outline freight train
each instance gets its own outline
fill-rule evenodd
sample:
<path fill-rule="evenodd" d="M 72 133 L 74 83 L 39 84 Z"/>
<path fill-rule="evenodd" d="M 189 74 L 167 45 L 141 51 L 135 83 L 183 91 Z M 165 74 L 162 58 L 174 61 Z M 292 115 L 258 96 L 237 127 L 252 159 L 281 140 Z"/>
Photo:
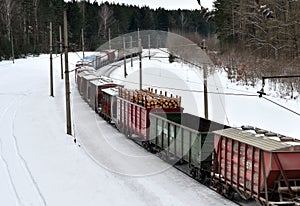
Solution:
<path fill-rule="evenodd" d="M 84 100 L 89 104 L 91 108 L 121 132 L 142 146 L 148 151 L 156 154 L 163 159 L 200 182 L 215 189 L 219 193 L 230 199 L 234 198 L 237 194 L 244 199 L 254 199 L 260 205 L 300 205 L 300 144 L 299 140 L 291 138 L 254 127 L 233 128 L 213 121 L 185 113 L 181 105 L 181 97 L 151 89 L 139 91 L 127 89 L 120 85 L 115 84 L 109 77 L 97 76 L 88 70 L 82 69 L 77 74 L 77 84 L 79 92 Z"/>
<path fill-rule="evenodd" d="M 93 55 L 85 57 L 83 60 L 77 62 L 76 67 L 78 68 L 84 66 L 89 66 L 96 70 L 104 66 L 123 59 L 126 58 L 130 57 L 134 56 L 133 57 L 137 56 L 139 52 L 139 48 L 137 47 L 132 47 L 134 48 L 122 49 L 116 49 L 104 50 L 100 52 L 98 52 Z"/>

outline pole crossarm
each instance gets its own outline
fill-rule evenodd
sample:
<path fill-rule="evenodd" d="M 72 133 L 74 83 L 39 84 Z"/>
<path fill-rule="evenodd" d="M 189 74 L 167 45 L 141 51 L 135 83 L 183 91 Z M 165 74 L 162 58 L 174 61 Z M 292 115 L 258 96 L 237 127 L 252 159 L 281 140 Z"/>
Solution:
<path fill-rule="evenodd" d="M 262 95 L 266 95 L 265 91 L 264 93 L 265 80 L 268 79 L 276 79 L 291 78 L 300 78 L 300 75 L 277 75 L 273 76 L 262 76 L 262 89 L 259 91 L 256 92 L 259 94 L 259 97 L 262 97 Z"/>

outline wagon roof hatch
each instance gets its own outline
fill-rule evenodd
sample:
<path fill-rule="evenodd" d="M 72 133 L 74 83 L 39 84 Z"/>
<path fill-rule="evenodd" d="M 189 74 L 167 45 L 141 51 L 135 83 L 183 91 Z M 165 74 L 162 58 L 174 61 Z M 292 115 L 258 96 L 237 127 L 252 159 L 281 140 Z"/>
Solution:
<path fill-rule="evenodd" d="M 103 91 L 101 92 L 106 93 L 111 96 L 117 96 L 118 94 L 118 89 L 114 87 L 110 88 L 104 89 L 101 90 Z"/>
<path fill-rule="evenodd" d="M 275 140 L 266 135 L 260 133 L 254 133 L 248 130 L 244 130 L 235 128 L 228 128 L 230 129 L 226 129 L 215 131 L 213 133 L 233 139 L 238 141 L 258 148 L 267 151 L 271 152 L 276 151 L 287 151 L 287 150 L 288 148 L 292 148 L 294 146 L 299 146 L 300 144 L 295 144 L 295 142 L 286 142 Z M 294 148 L 295 150 L 299 150 L 300 149 Z"/>

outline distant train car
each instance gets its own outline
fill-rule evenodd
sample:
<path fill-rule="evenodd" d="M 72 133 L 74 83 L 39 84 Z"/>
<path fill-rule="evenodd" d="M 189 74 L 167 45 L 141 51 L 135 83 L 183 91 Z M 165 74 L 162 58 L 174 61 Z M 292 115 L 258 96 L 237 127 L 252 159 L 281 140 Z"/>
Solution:
<path fill-rule="evenodd" d="M 95 56 L 93 55 L 89 56 L 87 56 L 80 60 L 76 62 L 76 65 L 75 65 L 77 69 L 79 69 L 83 67 L 92 67 L 94 71 L 95 66 L 94 68 L 94 66 Z"/>
<path fill-rule="evenodd" d="M 166 159 L 173 161 L 173 163 L 180 162 L 181 164 L 186 163 L 185 166 L 180 167 L 190 174 L 195 178 L 204 182 L 209 182 L 210 173 L 214 155 L 214 134 L 211 132 L 229 127 L 228 126 L 221 124 L 199 117 L 186 113 L 150 113 L 150 141 L 151 151 L 160 152 L 160 155 L 164 155 Z"/>
<path fill-rule="evenodd" d="M 77 87 L 80 94 L 82 94 L 82 90 L 81 87 L 82 83 L 82 79 L 84 76 L 92 74 L 90 71 L 86 70 L 81 70 L 77 71 L 76 77 Z"/>
<path fill-rule="evenodd" d="M 97 79 L 93 80 L 89 82 L 89 89 L 90 87 L 89 94 L 89 105 L 98 113 L 101 109 L 102 106 L 101 101 L 103 92 L 102 91 L 103 89 L 117 86 L 117 84 L 115 84 L 111 78 L 103 76 L 101 76 Z"/>
<path fill-rule="evenodd" d="M 116 61 L 118 56 L 118 51 L 116 50 L 104 50 L 102 51 L 98 54 L 95 55 L 95 60 L 96 64 L 95 69 L 99 69 L 104 66 L 108 64 L 112 63 Z"/>
<path fill-rule="evenodd" d="M 238 192 L 244 199 L 253 198 L 262 205 L 300 205 L 300 143 L 288 138 L 262 130 L 256 130 L 257 133 L 252 130 L 245 130 L 233 128 L 223 130 L 215 131 L 215 149 L 217 154 L 214 165 L 213 178 L 213 183 L 218 192 L 231 199 L 234 192 Z"/>
<path fill-rule="evenodd" d="M 134 48 L 123 50 L 125 49 L 117 49 L 103 50 L 100 52 L 92 56 L 91 57 L 93 63 L 93 67 L 97 70 L 104 66 L 114 62 L 117 61 L 124 59 L 124 57 L 128 58 L 128 57 L 137 55 L 139 51 L 137 47 L 132 47 Z"/>
<path fill-rule="evenodd" d="M 107 88 L 102 90 L 102 94 L 101 103 L 102 104 L 101 109 L 99 112 L 100 116 L 101 116 L 107 121 L 110 123 L 115 124 L 117 121 L 117 97 L 119 92 L 118 91 L 118 87 L 110 87 L 112 88 Z"/>
<path fill-rule="evenodd" d="M 100 79 L 100 77 L 95 75 L 96 74 L 90 74 L 82 76 L 81 81 L 80 88 L 81 94 L 84 100 L 88 102 L 89 104 L 90 98 L 89 100 L 91 90 L 91 86 L 90 81 Z"/>

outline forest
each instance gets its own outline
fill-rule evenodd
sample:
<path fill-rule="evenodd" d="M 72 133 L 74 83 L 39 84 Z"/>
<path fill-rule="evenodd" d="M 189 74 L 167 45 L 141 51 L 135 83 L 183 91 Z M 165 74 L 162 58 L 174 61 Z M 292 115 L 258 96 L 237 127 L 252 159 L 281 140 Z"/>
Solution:
<path fill-rule="evenodd" d="M 68 34 L 70 47 L 74 50 L 80 49 L 81 41 L 81 33 L 83 29 L 86 50 L 94 50 L 107 41 L 109 32 L 112 38 L 126 33 L 141 30 L 154 30 L 171 31 L 179 33 L 197 33 L 205 37 L 214 32 L 214 28 L 206 22 L 199 10 L 190 11 L 186 10 L 177 10 L 171 11 L 161 8 L 153 10 L 148 7 L 140 7 L 129 5 L 111 4 L 107 2 L 99 4 L 96 0 L 92 3 L 89 1 L 78 1 L 64 2 L 64 0 L 2 0 L 0 4 L 1 11 L 0 26 L 1 39 L 0 42 L 0 55 L 1 59 L 8 59 L 12 57 L 12 45 L 14 48 L 14 54 L 16 58 L 30 54 L 49 53 L 49 25 L 51 21 L 53 25 L 53 36 L 55 45 L 54 49 L 58 50 L 59 36 L 59 26 L 63 26 L 63 13 L 66 9 L 68 20 Z"/>
<path fill-rule="evenodd" d="M 170 31 L 186 37 L 199 44 L 204 39 L 206 40 L 207 50 L 215 64 L 225 66 L 230 77 L 241 79 L 250 84 L 263 75 L 286 74 L 299 74 L 300 36 L 300 0 L 279 0 L 275 1 L 267 0 L 234 0 L 230 1 L 224 0 L 214 0 L 214 11 L 209 11 L 200 7 L 193 10 L 167 10 L 163 8 L 154 9 L 122 4 L 113 4 L 106 2 L 100 4 L 96 1 L 82 0 L 74 0 L 67 2 L 63 0 L 1 0 L 0 5 L 1 12 L 0 21 L 0 60 L 22 57 L 43 53 L 49 53 L 49 25 L 51 21 L 53 25 L 54 52 L 59 52 L 59 26 L 63 26 L 63 12 L 67 10 L 69 46 L 72 51 L 81 50 L 81 34 L 83 30 L 86 50 L 95 50 L 102 44 L 108 41 L 109 36 L 113 38 L 126 33 L 141 30 L 155 30 Z"/>

